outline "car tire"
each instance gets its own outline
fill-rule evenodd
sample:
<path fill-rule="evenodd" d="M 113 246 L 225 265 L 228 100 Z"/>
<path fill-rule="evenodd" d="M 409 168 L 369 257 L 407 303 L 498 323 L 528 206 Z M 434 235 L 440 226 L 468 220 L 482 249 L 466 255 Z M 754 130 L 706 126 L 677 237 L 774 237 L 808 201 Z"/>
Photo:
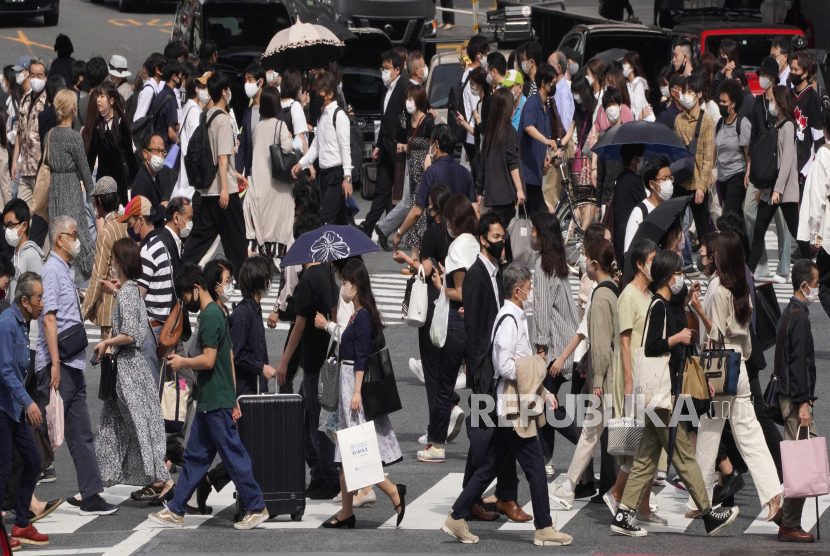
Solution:
<path fill-rule="evenodd" d="M 58 25 L 59 19 L 59 8 L 56 7 L 53 11 L 44 14 L 44 24 L 49 27 Z"/>

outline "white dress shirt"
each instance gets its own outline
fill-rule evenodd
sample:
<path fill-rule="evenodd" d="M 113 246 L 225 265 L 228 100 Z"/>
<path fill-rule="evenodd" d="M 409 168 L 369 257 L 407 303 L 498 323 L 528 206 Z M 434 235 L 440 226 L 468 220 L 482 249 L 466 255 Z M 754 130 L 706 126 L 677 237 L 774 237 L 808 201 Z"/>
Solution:
<path fill-rule="evenodd" d="M 463 76 L 462 83 L 467 79 L 467 82 L 463 89 L 462 94 L 463 101 L 467 122 L 475 127 L 473 115 L 473 111 L 477 109 L 480 99 L 479 95 L 474 94 L 471 89 L 471 82 L 468 78 L 471 68 L 468 67 Z M 467 143 L 474 144 L 474 135 L 468 132 L 465 141 Z"/>
<path fill-rule="evenodd" d="M 497 415 L 502 415 L 502 397 L 504 386 L 504 379 L 516 380 L 516 368 L 515 359 L 533 355 L 529 337 L 526 314 L 524 310 L 511 301 L 506 301 L 497 315 L 494 323 L 493 350 L 493 363 L 495 368 L 494 379 L 498 380 L 496 392 L 496 403 Z M 515 322 L 509 317 L 505 319 L 496 331 L 496 326 L 503 315 L 509 315 L 515 317 Z"/>
<path fill-rule="evenodd" d="M 338 107 L 337 102 L 332 102 L 324 108 L 316 129 L 313 143 L 300 161 L 303 168 L 307 168 L 319 157 L 320 168 L 324 170 L 342 165 L 344 176 L 350 177 L 352 168 L 350 142 L 350 122 L 348 116 L 344 110 L 338 111 L 336 129 L 332 122 L 334 113 Z"/>
<path fill-rule="evenodd" d="M 784 72 L 780 74 L 779 79 L 778 85 L 791 87 L 791 85 L 788 80 L 790 73 L 790 69 L 788 64 L 785 68 Z"/>
<path fill-rule="evenodd" d="M 499 298 L 497 282 L 497 278 L 498 268 L 492 263 L 487 258 L 487 257 L 480 253 L 478 253 L 478 258 L 482 261 L 490 276 L 495 298 L 498 309 L 499 305 Z"/>
<path fill-rule="evenodd" d="M 396 85 L 398 80 L 401 78 L 399 76 L 395 79 L 388 85 L 386 94 L 384 99 L 383 108 L 383 112 L 385 113 L 389 101 Z"/>
<path fill-rule="evenodd" d="M 827 199 L 830 194 L 830 149 L 821 146 L 817 151 L 809 174 L 806 179 L 804 193 L 801 202 L 797 235 L 798 241 L 806 241 L 813 245 L 817 244 L 818 238 L 822 237 L 822 248 L 830 254 L 830 204 Z"/>
<path fill-rule="evenodd" d="M 135 113 L 132 121 L 135 122 L 146 115 L 149 110 L 153 100 L 165 84 L 164 80 L 157 83 L 153 78 L 147 80 L 139 93 Z"/>
<path fill-rule="evenodd" d="M 639 208 L 635 206 L 630 215 L 626 227 L 624 246 L 624 252 L 627 252 L 632 241 L 640 225 L 646 217 Z M 646 199 L 643 203 L 649 213 L 656 208 Z"/>

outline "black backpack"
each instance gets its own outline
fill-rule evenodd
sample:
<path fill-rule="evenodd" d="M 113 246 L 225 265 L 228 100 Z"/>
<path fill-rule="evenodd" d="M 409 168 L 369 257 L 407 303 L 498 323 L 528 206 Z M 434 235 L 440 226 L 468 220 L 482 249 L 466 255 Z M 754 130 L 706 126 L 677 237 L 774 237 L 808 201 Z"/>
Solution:
<path fill-rule="evenodd" d="M 496 334 L 503 321 L 507 318 L 512 318 L 518 328 L 514 315 L 508 314 L 504 314 L 499 320 L 495 326 L 489 348 L 484 358 L 477 377 L 475 377 L 474 389 L 474 393 L 482 395 L 488 395 L 495 400 L 498 381 L 495 378 L 495 367 L 493 361 L 492 355 Z"/>
<path fill-rule="evenodd" d="M 160 102 L 156 102 L 157 96 L 153 98 L 152 107 L 146 115 L 133 122 L 131 128 L 133 143 L 136 149 L 135 154 L 139 164 L 143 163 L 143 158 L 142 151 L 148 144 L 151 137 L 155 134 L 155 123 L 158 114 L 162 107 L 175 98 L 175 95 L 169 95 Z"/>
<path fill-rule="evenodd" d="M 774 187 L 777 180 L 779 171 L 778 162 L 778 133 L 779 127 L 775 125 L 770 126 L 769 118 L 765 118 L 766 128 L 759 134 L 751 150 L 752 160 L 750 170 L 749 181 L 758 189 L 769 189 Z"/>
<path fill-rule="evenodd" d="M 209 120 L 206 120 L 207 112 L 201 114 L 199 125 L 189 140 L 187 152 L 183 158 L 183 165 L 191 186 L 198 190 L 209 189 L 218 171 L 218 165 L 214 160 L 209 135 L 209 128 L 214 119 L 220 114 L 225 113 L 221 110 L 216 110 Z"/>
<path fill-rule="evenodd" d="M 350 125 L 349 131 L 351 160 L 352 164 L 351 178 L 353 184 L 357 184 L 360 180 L 362 175 L 363 165 L 364 142 L 363 133 L 354 116 L 346 113 L 349 119 Z M 338 106 L 335 110 L 332 119 L 332 124 L 336 132 L 336 121 L 338 112 L 343 110 Z"/>

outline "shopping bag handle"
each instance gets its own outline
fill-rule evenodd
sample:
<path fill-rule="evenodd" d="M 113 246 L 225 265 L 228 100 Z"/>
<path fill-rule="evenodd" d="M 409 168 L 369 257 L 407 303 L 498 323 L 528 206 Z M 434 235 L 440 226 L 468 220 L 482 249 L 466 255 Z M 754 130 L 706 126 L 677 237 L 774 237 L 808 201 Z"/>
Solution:
<path fill-rule="evenodd" d="M 366 424 L 365 418 L 364 416 L 363 423 L 361 423 L 360 414 L 359 410 L 355 411 L 350 409 L 349 410 L 347 414 L 347 420 L 348 428 L 351 428 L 351 414 L 353 413 L 357 413 L 358 417 L 358 421 L 357 425 L 359 426 L 363 424 Z"/>
<path fill-rule="evenodd" d="M 800 429 L 803 427 L 799 424 L 798 428 L 797 429 L 797 434 L 795 440 L 796 441 L 800 440 Z M 807 426 L 807 438 L 804 440 L 809 440 L 810 428 L 811 427 Z"/>

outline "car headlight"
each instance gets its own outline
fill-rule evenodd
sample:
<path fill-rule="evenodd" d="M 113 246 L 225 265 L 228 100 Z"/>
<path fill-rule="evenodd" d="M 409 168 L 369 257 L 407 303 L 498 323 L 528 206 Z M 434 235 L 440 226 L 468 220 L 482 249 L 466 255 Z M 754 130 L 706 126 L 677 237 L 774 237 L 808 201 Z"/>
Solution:
<path fill-rule="evenodd" d="M 430 37 L 436 35 L 437 31 L 437 23 L 435 19 L 431 20 L 425 21 L 422 31 L 422 35 L 425 37 Z"/>

